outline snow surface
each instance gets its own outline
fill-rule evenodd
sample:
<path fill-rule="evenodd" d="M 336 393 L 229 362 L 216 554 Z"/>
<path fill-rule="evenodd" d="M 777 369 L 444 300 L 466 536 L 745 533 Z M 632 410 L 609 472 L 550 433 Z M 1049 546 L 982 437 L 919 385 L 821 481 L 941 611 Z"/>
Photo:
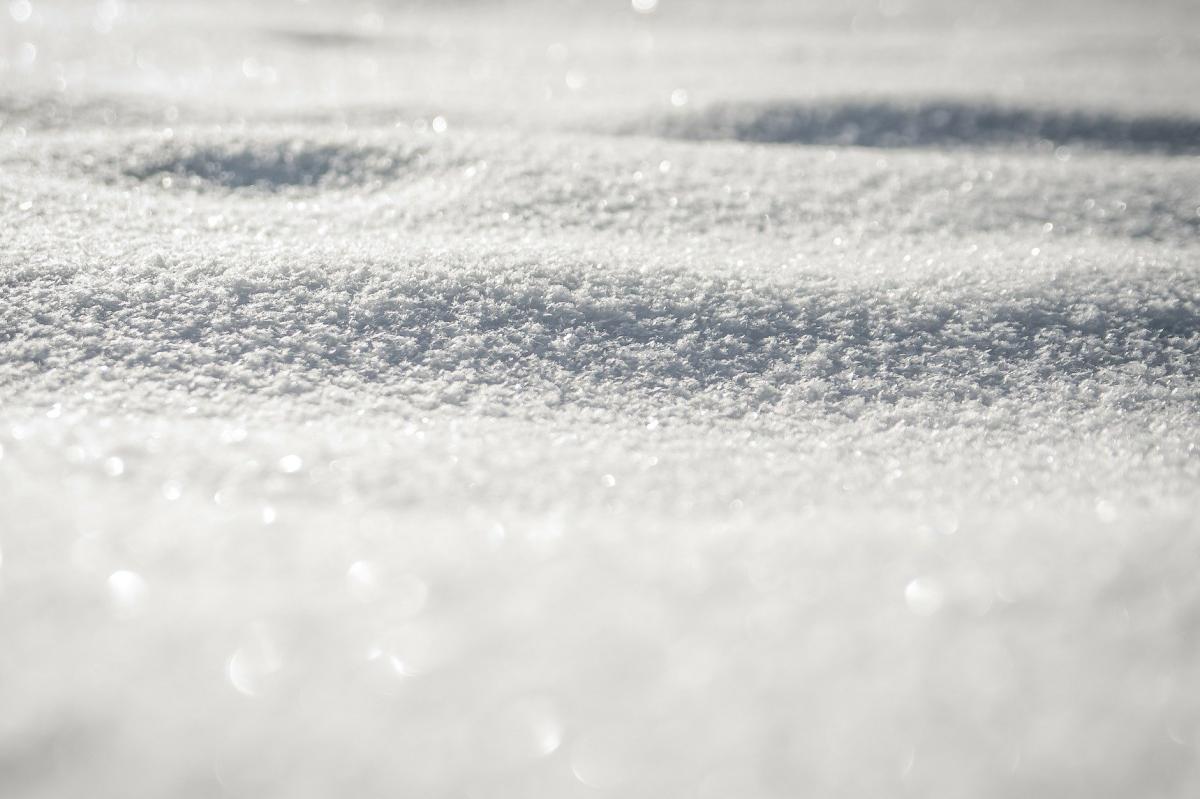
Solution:
<path fill-rule="evenodd" d="M 1200 788 L 1200 109 L 1200 10 L 1192 3 L 737 2 L 163 3 L 14 0 L 0 11 L 0 796 L 148 797 L 1193 797 Z"/>

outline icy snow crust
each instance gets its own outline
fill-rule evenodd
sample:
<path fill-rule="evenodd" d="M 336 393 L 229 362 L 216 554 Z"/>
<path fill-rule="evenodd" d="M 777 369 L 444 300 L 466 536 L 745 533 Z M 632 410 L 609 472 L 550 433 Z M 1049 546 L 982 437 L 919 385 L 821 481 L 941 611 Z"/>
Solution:
<path fill-rule="evenodd" d="M 120 6 L 39 2 L 6 42 L 0 133 L 0 795 L 7 797 L 853 797 L 1192 797 L 1200 788 L 1200 593 L 1200 276 L 1197 102 L 1179 81 L 1200 59 L 1192 40 L 1170 38 L 1196 15 L 1188 3 L 1075 18 L 1072 4 L 1018 3 L 962 19 L 938 2 L 869 4 L 845 21 L 823 4 L 775 3 L 660 5 L 653 13 L 530 3 L 394 5 L 347 23 L 332 3 Z M 1006 56 L 1026 88 L 989 82 Z M 815 52 L 824 54 L 822 91 L 804 89 Z M 499 50 L 474 17 L 517 43 Z"/>

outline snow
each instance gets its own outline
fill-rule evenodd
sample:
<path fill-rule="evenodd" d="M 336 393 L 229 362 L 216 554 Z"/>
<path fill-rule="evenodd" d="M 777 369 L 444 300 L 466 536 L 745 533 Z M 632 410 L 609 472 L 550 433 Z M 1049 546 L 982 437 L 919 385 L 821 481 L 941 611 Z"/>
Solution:
<path fill-rule="evenodd" d="M 1200 786 L 1200 694 L 1195 690 L 1200 476 L 1200 122 L 1193 4 L 1010 3 L 963 9 L 949 2 L 747 3 L 90 3 L 31 0 L 0 8 L 0 286 L 0 795 L 14 796 L 794 797 L 1193 796 Z"/>

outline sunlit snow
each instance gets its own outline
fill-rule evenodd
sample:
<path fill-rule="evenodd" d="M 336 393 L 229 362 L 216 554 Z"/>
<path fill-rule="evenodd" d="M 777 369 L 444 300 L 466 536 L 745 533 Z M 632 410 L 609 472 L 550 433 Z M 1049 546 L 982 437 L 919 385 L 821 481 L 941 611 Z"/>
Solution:
<path fill-rule="evenodd" d="M 0 9 L 0 797 L 557 798 L 1193 797 L 1200 794 L 1200 92 L 1200 6 L 1192 2 L 868 0 L 418 0 L 210 2 L 11 0 Z"/>

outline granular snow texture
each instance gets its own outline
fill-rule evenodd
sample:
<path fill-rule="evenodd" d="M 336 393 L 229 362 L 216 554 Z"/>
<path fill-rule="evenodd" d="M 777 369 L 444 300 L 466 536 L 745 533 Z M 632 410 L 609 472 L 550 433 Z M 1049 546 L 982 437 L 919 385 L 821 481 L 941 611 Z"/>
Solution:
<path fill-rule="evenodd" d="M 7 797 L 743 797 L 1194 797 L 1200 790 L 1200 98 L 1200 10 L 1189 2 L 1114 3 L 784 2 L 165 3 L 15 0 L 0 11 L 0 795 Z"/>

